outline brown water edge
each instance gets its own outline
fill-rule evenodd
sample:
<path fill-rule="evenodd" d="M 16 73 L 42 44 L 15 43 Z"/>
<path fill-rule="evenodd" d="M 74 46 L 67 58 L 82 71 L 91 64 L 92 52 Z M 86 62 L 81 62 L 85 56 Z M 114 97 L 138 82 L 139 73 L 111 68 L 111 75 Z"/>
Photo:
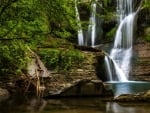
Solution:
<path fill-rule="evenodd" d="M 18 95 L 14 97 L 1 102 L 0 103 L 0 113 L 149 113 L 150 111 L 149 103 L 139 102 L 135 102 L 129 103 L 131 102 L 126 103 L 122 102 L 123 103 L 118 103 L 114 102 L 106 101 L 108 98 L 93 97 L 89 97 L 69 98 L 64 98 L 46 99 L 34 97 L 23 97 L 22 95 Z"/>
<path fill-rule="evenodd" d="M 23 95 L 19 93 L 18 95 L 15 95 L 6 100 L 1 101 L 0 104 L 0 113 L 150 113 L 150 109 L 149 105 L 150 103 L 142 102 L 117 102 L 109 101 L 113 98 L 103 97 L 77 97 L 71 98 L 73 97 L 57 98 L 51 98 L 47 99 L 35 97 L 36 96 L 27 95 Z M 146 82 L 134 83 L 129 82 L 131 83 L 112 83 L 110 84 L 114 86 L 109 87 L 114 89 L 112 90 L 115 91 L 115 90 L 120 92 L 123 93 L 122 91 L 124 91 L 124 93 L 133 93 L 138 90 L 139 91 L 147 89 L 150 89 L 150 83 Z"/>

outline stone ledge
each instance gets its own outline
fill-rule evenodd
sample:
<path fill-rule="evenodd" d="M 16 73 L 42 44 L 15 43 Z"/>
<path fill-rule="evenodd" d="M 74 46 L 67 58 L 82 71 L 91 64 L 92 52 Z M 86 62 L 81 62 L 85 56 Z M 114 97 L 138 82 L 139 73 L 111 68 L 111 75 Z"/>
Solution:
<path fill-rule="evenodd" d="M 150 90 L 147 91 L 135 94 L 124 94 L 114 98 L 113 100 L 115 101 L 124 102 L 133 102 L 131 101 L 136 102 L 150 102 Z"/>

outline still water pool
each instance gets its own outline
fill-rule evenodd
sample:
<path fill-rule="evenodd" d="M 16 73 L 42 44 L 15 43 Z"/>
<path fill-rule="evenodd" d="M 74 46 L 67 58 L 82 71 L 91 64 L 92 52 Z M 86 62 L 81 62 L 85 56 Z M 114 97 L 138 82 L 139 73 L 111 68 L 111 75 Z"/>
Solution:
<path fill-rule="evenodd" d="M 106 82 L 106 83 L 108 87 L 108 88 L 113 90 L 115 96 L 117 96 L 121 94 L 133 94 L 141 92 L 148 90 L 150 90 L 150 82 L 140 81 L 136 81 L 122 82 L 117 82 L 113 81 L 115 82 Z"/>
<path fill-rule="evenodd" d="M 32 97 L 25 97 L 21 95 L 16 96 L 7 100 L 3 101 L 0 102 L 0 113 L 150 113 L 150 103 L 139 102 L 133 103 L 124 103 L 108 102 L 104 101 L 105 99 L 101 97 L 96 97 L 86 98 L 88 97 L 73 98 L 45 99 L 40 99 Z M 146 82 L 142 82 L 138 83 L 123 83 L 125 84 L 119 83 L 109 83 L 110 87 L 114 89 L 112 90 L 117 92 L 115 92 L 116 95 L 120 93 L 134 93 L 136 92 L 145 90 L 150 89 L 150 83 Z M 126 88 L 129 87 L 131 88 Z"/>

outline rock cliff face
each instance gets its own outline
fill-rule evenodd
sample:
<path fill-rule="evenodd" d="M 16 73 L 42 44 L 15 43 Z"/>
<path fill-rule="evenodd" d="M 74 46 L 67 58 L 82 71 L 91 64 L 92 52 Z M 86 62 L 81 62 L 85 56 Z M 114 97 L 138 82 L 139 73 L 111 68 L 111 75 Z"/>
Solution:
<path fill-rule="evenodd" d="M 139 12 L 138 16 L 140 17 L 138 17 L 137 26 L 137 31 L 136 33 L 137 35 L 134 41 L 135 42 L 134 47 L 134 51 L 133 68 L 133 73 L 132 73 L 134 81 L 135 80 L 143 80 L 150 81 L 150 20 L 149 22 L 150 14 L 150 8 L 145 8 L 147 9 L 143 9 Z"/>
<path fill-rule="evenodd" d="M 84 53 L 85 59 L 85 60 L 76 66 L 71 68 L 72 69 L 67 72 L 56 71 L 58 72 L 52 71 L 50 71 L 50 78 L 46 77 L 47 78 L 43 78 L 45 88 L 43 96 L 45 97 L 58 96 L 101 96 L 112 95 L 112 93 L 111 91 L 106 89 L 104 84 L 103 83 L 99 78 L 103 77 L 104 67 L 103 69 L 103 64 L 104 54 L 101 50 L 88 47 L 78 47 L 78 49 L 82 50 L 83 55 Z"/>
<path fill-rule="evenodd" d="M 138 12 L 137 17 L 135 20 L 136 25 L 135 32 L 136 32 L 134 37 L 134 56 L 132 64 L 133 66 L 132 71 L 131 75 L 132 73 L 131 79 L 136 80 L 143 80 L 150 81 L 150 20 L 149 22 L 150 16 L 150 8 L 142 6 L 141 10 Z M 111 43 L 113 42 L 113 38 L 115 35 L 117 27 L 116 14 L 116 0 L 111 0 L 106 3 L 105 2 L 107 1 L 101 0 L 103 1 L 98 1 L 102 6 L 104 8 L 100 9 L 99 8 L 99 13 L 103 21 L 101 26 L 103 31 L 101 43 L 104 43 L 104 48 L 106 47 L 107 49 L 107 45 L 105 44 Z M 96 74 L 104 81 L 105 81 L 107 77 L 103 76 L 105 75 L 104 69 L 100 69 L 98 65 L 98 69 L 96 65 Z M 88 20 L 89 14 L 87 13 L 88 12 L 86 8 L 81 5 L 80 9 L 81 8 L 82 9 L 81 14 L 81 16 L 86 17 L 86 19 L 81 18 L 81 20 Z M 135 11 L 141 5 L 139 4 L 141 0 L 135 0 L 134 2 L 136 3 L 134 9 Z M 87 12 L 86 13 L 83 13 L 83 11 L 87 11 Z M 102 64 L 101 62 L 102 60 L 98 63 Z M 84 3 L 82 3 L 85 5 L 88 5 Z M 104 68 L 102 65 L 101 68 Z M 144 1 L 143 4 L 144 6 Z M 137 22 L 136 20 L 137 18 Z"/>
<path fill-rule="evenodd" d="M 134 80 L 143 80 L 150 81 L 150 43 L 138 43 L 140 44 L 136 44 L 134 47 L 135 54 L 135 58 L 133 62 L 133 74 L 132 72 Z"/>

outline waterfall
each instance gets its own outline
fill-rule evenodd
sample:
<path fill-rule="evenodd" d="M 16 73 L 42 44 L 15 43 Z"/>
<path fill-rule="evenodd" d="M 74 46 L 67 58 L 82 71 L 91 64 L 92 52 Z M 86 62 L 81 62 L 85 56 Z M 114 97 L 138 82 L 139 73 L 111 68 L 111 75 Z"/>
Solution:
<path fill-rule="evenodd" d="M 78 23 L 78 44 L 84 46 L 88 46 L 95 47 L 96 43 L 99 43 L 97 42 L 96 41 L 96 37 L 99 37 L 100 38 L 102 33 L 101 26 L 100 28 L 101 24 L 100 26 L 101 22 L 100 19 L 97 19 L 96 16 L 97 11 L 96 13 L 97 6 L 96 8 L 97 2 L 97 0 L 92 1 L 91 6 L 91 13 L 89 18 L 89 22 L 88 29 L 86 31 L 82 30 L 82 27 L 79 13 L 77 5 L 77 0 L 75 0 L 75 8 L 76 16 Z M 87 34 L 84 34 L 85 33 Z"/>
<path fill-rule="evenodd" d="M 78 44 L 80 45 L 84 45 L 84 40 L 82 28 L 80 21 L 80 17 L 77 5 L 77 0 L 75 0 L 75 8 L 76 16 L 78 23 L 77 21 L 78 25 Z"/>
<path fill-rule="evenodd" d="M 91 45 L 93 48 L 95 44 L 96 34 L 96 4 L 94 1 L 91 5 L 91 9 L 92 9 L 91 15 L 89 21 L 90 23 L 88 27 L 88 34 L 87 32 L 88 36 L 89 38 L 90 36 L 91 41 Z"/>
<path fill-rule="evenodd" d="M 123 82 L 128 81 L 129 76 L 131 67 L 132 48 L 133 38 L 133 30 L 134 24 L 135 12 L 133 12 L 133 0 L 117 0 L 117 12 L 119 16 L 118 20 L 119 24 L 119 26 L 117 30 L 115 38 L 114 45 L 110 53 L 109 58 L 107 55 L 105 58 L 105 62 L 107 70 L 107 74 L 109 75 L 110 81 L 119 81 Z"/>

